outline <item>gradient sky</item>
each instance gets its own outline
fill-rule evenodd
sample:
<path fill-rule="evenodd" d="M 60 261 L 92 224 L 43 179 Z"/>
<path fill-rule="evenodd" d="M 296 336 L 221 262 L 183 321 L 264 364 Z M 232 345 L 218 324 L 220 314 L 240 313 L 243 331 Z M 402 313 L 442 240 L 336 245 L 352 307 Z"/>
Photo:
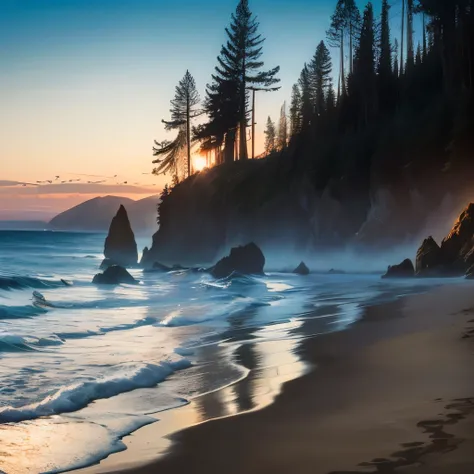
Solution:
<path fill-rule="evenodd" d="M 58 175 L 67 180 L 83 175 L 95 175 L 82 180 L 101 180 L 103 176 L 109 177 L 106 184 L 116 187 L 118 182 L 137 183 L 133 189 L 117 189 L 125 195 L 151 193 L 163 185 L 165 179 L 146 175 L 151 169 L 153 139 L 171 138 L 163 129 L 160 119 L 168 117 L 169 101 L 173 97 L 175 85 L 188 68 L 194 76 L 202 97 L 214 67 L 231 13 L 235 10 L 237 0 L 181 0 L 177 2 L 161 0 L 0 0 L 0 180 L 32 183 L 53 179 Z M 250 0 L 251 9 L 259 18 L 262 33 L 266 38 L 263 58 L 268 68 L 281 65 L 281 91 L 274 93 L 259 93 L 257 108 L 257 154 L 263 149 L 263 127 L 269 114 L 276 120 L 284 100 L 289 101 L 292 85 L 297 79 L 304 63 L 310 59 L 318 42 L 324 37 L 336 0 Z M 15 208 L 21 208 L 36 195 L 43 194 L 21 186 L 14 192 L 24 198 Z M 0 219 L 8 198 L 12 197 L 10 186 L 2 186 L 0 181 Z M 99 184 L 92 193 L 70 189 L 71 196 L 110 193 Z M 58 193 L 62 208 L 67 207 L 68 186 Z M 399 13 L 400 0 L 393 0 L 392 16 L 396 19 Z M 380 0 L 375 0 L 374 5 L 379 14 Z"/>

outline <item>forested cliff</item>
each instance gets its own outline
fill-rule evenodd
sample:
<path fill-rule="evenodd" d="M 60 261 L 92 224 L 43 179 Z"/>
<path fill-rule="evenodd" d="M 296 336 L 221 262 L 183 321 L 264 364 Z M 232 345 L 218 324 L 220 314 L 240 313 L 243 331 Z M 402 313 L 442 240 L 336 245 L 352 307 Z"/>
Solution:
<path fill-rule="evenodd" d="M 278 146 L 269 140 L 266 159 L 231 162 L 194 174 L 164 193 L 160 209 L 160 229 L 154 237 L 153 246 L 145 262 L 206 263 L 213 261 L 232 245 L 254 241 L 266 249 L 284 252 L 318 253 L 323 249 L 348 246 L 385 247 L 417 241 L 427 233 L 445 234 L 465 204 L 474 198 L 474 118 L 472 97 L 474 70 L 474 2 L 470 0 L 406 0 L 404 16 L 406 26 L 400 50 L 389 21 L 389 3 L 383 0 L 381 12 L 375 12 L 370 2 L 360 15 L 354 2 L 339 0 L 328 31 L 328 38 L 332 46 L 349 47 L 349 59 L 339 63 L 339 84 L 334 88 L 331 58 L 323 42 L 318 44 L 315 55 L 303 68 L 300 79 L 293 89 L 288 145 Z M 423 26 L 416 49 L 412 27 L 414 15 L 422 15 Z"/>

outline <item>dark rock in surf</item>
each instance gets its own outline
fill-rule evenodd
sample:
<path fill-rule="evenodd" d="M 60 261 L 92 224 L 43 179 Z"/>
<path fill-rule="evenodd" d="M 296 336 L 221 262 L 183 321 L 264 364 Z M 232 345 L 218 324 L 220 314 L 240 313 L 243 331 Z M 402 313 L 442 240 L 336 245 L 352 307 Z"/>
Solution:
<path fill-rule="evenodd" d="M 330 269 L 328 272 L 328 274 L 335 275 L 342 275 L 346 274 L 346 272 L 342 270 Z"/>
<path fill-rule="evenodd" d="M 147 261 L 148 261 L 149 253 L 150 252 L 147 246 L 143 249 L 142 256 L 142 257 L 140 261 L 140 266 L 145 266 Z"/>
<path fill-rule="evenodd" d="M 304 275 L 308 275 L 310 272 L 309 268 L 308 268 L 304 262 L 301 262 L 297 268 L 292 272 L 295 274 Z"/>
<path fill-rule="evenodd" d="M 385 279 L 396 278 L 413 278 L 415 275 L 415 269 L 413 264 L 410 259 L 405 259 L 402 263 L 393 266 L 389 266 L 386 274 L 381 277 Z"/>
<path fill-rule="evenodd" d="M 105 242 L 104 253 L 105 259 L 102 263 L 101 268 L 115 264 L 124 267 L 137 265 L 138 257 L 137 245 L 135 239 L 134 234 L 131 228 L 127 213 L 124 206 L 121 205 L 116 215 L 112 220 L 107 238 Z"/>
<path fill-rule="evenodd" d="M 137 284 L 138 282 L 126 269 L 118 265 L 114 265 L 109 267 L 102 273 L 95 275 L 93 282 L 94 284 L 105 285 L 116 285 L 124 283 L 125 284 Z"/>
<path fill-rule="evenodd" d="M 265 263 L 265 258 L 260 248 L 254 243 L 250 243 L 246 245 L 232 248 L 230 254 L 219 261 L 214 267 L 210 269 L 210 273 L 216 278 L 224 278 L 229 276 L 235 272 L 243 274 L 263 274 Z"/>
<path fill-rule="evenodd" d="M 415 268 L 416 275 L 424 277 L 429 276 L 436 276 L 440 274 L 444 271 L 443 266 L 443 259 L 441 249 L 431 236 L 424 240 L 417 252 L 416 259 L 416 270 Z"/>

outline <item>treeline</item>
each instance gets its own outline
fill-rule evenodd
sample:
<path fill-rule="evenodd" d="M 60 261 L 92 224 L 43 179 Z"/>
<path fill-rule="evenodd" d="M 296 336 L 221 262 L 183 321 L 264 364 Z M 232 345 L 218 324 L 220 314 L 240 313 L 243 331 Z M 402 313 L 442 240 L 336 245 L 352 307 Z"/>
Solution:
<path fill-rule="evenodd" d="M 155 142 L 154 154 L 157 158 L 153 163 L 157 165 L 154 174 L 171 173 L 176 181 L 192 174 L 191 144 L 200 143 L 200 153 L 207 154 L 208 162 L 213 154 L 213 164 L 232 162 L 236 159 L 248 160 L 247 133 L 250 118 L 249 101 L 250 93 L 256 91 L 277 91 L 279 66 L 265 71 L 262 56 L 264 39 L 258 32 L 259 24 L 249 8 L 248 0 L 240 0 L 235 11 L 232 15 L 230 25 L 225 29 L 227 41 L 221 48 L 211 82 L 207 85 L 205 99 L 201 105 L 194 80 L 188 71 L 177 87 L 175 97 L 171 102 L 171 122 L 164 121 L 166 129 L 177 129 L 177 135 L 174 141 L 161 143 Z M 207 115 L 207 122 L 198 126 L 193 126 L 192 120 L 201 114 Z"/>
<path fill-rule="evenodd" d="M 324 186 L 329 180 L 341 178 L 351 173 L 359 178 L 362 187 L 368 183 L 373 165 L 376 142 L 389 135 L 404 139 L 412 133 L 409 127 L 413 117 L 434 103 L 441 104 L 438 114 L 448 114 L 454 121 L 451 105 L 460 102 L 470 103 L 473 87 L 474 63 L 474 0 L 401 0 L 402 14 L 401 29 L 394 30 L 390 20 L 390 1 L 382 0 L 381 11 L 375 11 L 370 1 L 361 13 L 354 0 L 338 0 L 325 37 L 317 43 L 314 56 L 304 65 L 297 83 L 293 86 L 289 111 L 284 103 L 277 124 L 268 117 L 265 133 L 265 155 L 280 151 L 290 160 L 292 168 L 312 175 L 317 186 Z M 222 47 L 203 101 L 199 98 L 194 80 L 188 71 L 177 87 L 175 97 L 171 102 L 171 120 L 164 123 L 166 128 L 177 132 L 174 141 L 155 144 L 155 173 L 170 173 L 176 182 L 192 174 L 191 146 L 197 143 L 211 165 L 248 159 L 247 148 L 249 129 L 253 124 L 251 113 L 254 105 L 250 99 L 258 90 L 272 91 L 278 89 L 278 67 L 265 70 L 262 56 L 264 39 L 258 32 L 259 25 L 249 8 L 248 0 L 240 0 L 226 32 L 227 42 Z M 414 18 L 418 15 L 422 26 L 421 34 L 414 36 Z M 338 50 L 339 64 L 333 65 L 330 48 Z M 194 127 L 193 119 L 204 114 L 207 121 Z"/>

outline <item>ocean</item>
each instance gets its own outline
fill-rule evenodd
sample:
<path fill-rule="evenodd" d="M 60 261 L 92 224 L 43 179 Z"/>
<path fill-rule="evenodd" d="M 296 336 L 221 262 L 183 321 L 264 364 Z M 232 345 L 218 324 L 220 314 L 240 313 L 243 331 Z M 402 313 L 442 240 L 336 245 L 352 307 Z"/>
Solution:
<path fill-rule="evenodd" d="M 298 345 L 306 338 L 345 329 L 362 317 L 367 306 L 426 288 L 434 282 L 387 282 L 372 274 L 314 274 L 303 276 L 268 271 L 264 277 L 238 276 L 216 281 L 208 274 L 183 271 L 148 273 L 136 268 L 130 272 L 141 282 L 135 286 L 99 287 L 90 283 L 101 262 L 105 235 L 43 231 L 0 231 L 0 471 L 10 474 L 62 472 L 91 465 L 125 448 L 123 437 L 150 423 L 160 423 L 160 412 L 182 407 L 203 394 L 218 391 L 246 378 L 256 366 L 268 369 L 299 363 Z M 254 347 L 253 367 L 239 355 L 245 346 Z M 149 241 L 138 239 L 139 248 L 149 245 Z"/>

